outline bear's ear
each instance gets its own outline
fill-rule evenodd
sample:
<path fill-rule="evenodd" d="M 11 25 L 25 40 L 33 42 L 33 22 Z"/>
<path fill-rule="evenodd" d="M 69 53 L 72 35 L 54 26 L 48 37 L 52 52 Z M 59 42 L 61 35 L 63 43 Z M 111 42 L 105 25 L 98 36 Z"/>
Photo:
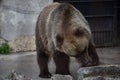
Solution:
<path fill-rule="evenodd" d="M 59 35 L 56 35 L 56 40 L 59 45 L 62 45 L 64 40 L 63 36 Z"/>

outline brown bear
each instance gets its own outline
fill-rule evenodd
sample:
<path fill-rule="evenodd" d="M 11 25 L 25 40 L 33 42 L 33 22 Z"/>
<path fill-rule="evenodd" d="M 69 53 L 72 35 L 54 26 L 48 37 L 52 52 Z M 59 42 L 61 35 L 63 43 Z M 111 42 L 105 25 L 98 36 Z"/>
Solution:
<path fill-rule="evenodd" d="M 82 14 L 74 7 L 70 4 L 66 3 L 53 3 L 43 8 L 43 9 L 40 14 L 37 21 L 35 35 L 36 33 L 36 41 L 37 59 L 40 70 L 40 74 L 39 77 L 46 78 L 52 77 L 51 76 L 50 72 L 49 74 L 48 65 L 48 63 L 50 56 L 51 58 L 52 56 L 56 66 L 56 74 L 68 75 L 70 74 L 69 67 L 70 58 L 71 56 L 76 58 L 78 62 L 80 62 L 81 63 L 83 67 L 90 66 L 94 66 L 99 64 L 99 60 L 94 43 L 92 37 L 91 31 L 88 23 Z"/>

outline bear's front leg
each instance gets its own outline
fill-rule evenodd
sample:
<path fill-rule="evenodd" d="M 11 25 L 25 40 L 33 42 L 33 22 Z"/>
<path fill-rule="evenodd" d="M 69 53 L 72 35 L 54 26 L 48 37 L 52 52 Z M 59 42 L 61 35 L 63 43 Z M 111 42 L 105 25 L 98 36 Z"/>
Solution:
<path fill-rule="evenodd" d="M 66 75 L 70 75 L 69 68 L 69 63 L 70 61 L 69 56 L 62 52 L 56 50 L 53 55 L 53 57 L 56 67 L 56 74 Z"/>
<path fill-rule="evenodd" d="M 41 50 L 42 51 L 37 52 L 37 57 L 38 63 L 40 70 L 40 72 L 39 77 L 44 78 L 50 78 L 51 76 L 50 72 L 49 74 L 48 66 L 48 62 L 49 56 L 45 54 L 45 52 Z"/>
<path fill-rule="evenodd" d="M 89 56 L 92 58 L 92 65 L 94 66 L 99 65 L 99 58 L 95 47 L 94 43 L 90 42 L 89 44 L 88 51 Z"/>

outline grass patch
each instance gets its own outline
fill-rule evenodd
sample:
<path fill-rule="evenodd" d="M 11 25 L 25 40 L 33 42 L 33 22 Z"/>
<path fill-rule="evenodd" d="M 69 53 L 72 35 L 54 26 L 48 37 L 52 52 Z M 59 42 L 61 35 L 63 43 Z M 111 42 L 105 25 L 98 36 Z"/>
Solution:
<path fill-rule="evenodd" d="M 11 49 L 10 46 L 7 44 L 9 43 L 2 43 L 0 47 L 0 54 L 8 54 L 12 51 L 12 47 Z"/>
<path fill-rule="evenodd" d="M 89 74 L 83 74 L 83 76 L 84 78 L 92 76 Z"/>

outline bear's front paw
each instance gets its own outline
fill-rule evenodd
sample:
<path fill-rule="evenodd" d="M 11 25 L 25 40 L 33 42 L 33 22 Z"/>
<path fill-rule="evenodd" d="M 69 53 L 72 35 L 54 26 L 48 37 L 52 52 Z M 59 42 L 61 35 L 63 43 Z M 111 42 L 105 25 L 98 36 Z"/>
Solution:
<path fill-rule="evenodd" d="M 49 73 L 42 73 L 38 76 L 41 78 L 51 78 L 51 74 Z"/>
<path fill-rule="evenodd" d="M 100 62 L 98 61 L 94 61 L 93 64 L 93 66 L 96 66 L 100 64 Z"/>
<path fill-rule="evenodd" d="M 88 62 L 83 62 L 82 65 L 82 67 L 86 67 L 93 66 L 92 62 L 90 61 L 86 61 Z"/>

